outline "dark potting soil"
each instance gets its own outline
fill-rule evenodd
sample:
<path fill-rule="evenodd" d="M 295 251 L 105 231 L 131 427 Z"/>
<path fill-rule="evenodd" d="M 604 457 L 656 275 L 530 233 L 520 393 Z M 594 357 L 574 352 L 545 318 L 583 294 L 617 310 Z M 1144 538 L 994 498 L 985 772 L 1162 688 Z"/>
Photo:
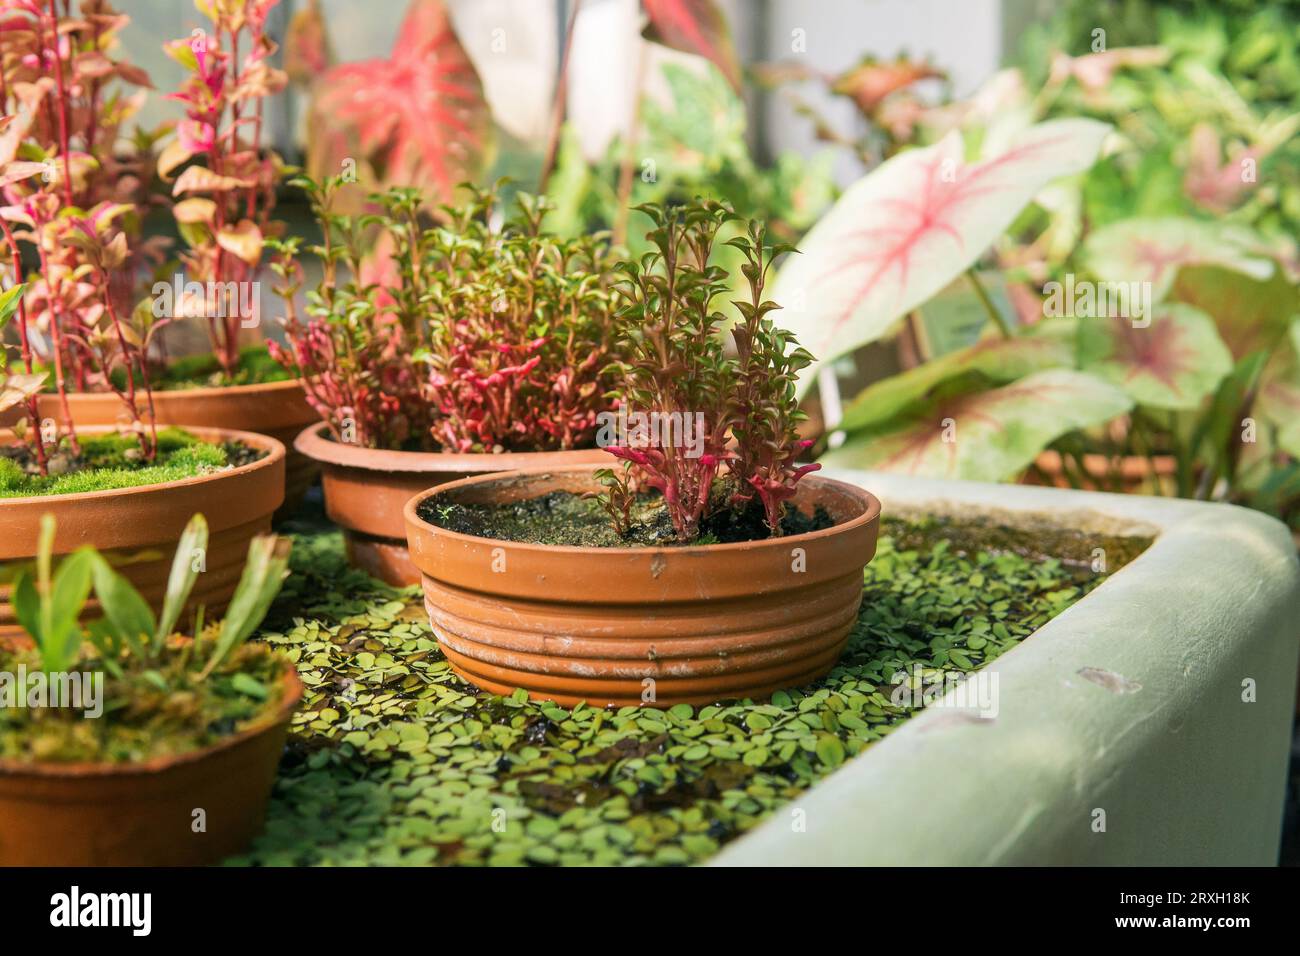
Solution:
<path fill-rule="evenodd" d="M 543 495 L 506 504 L 445 503 L 433 498 L 422 503 L 417 513 L 424 521 L 447 530 L 494 540 L 562 546 L 601 547 L 660 547 L 678 545 L 668 511 L 657 493 L 639 495 L 633 508 L 631 525 L 626 534 L 619 534 L 596 497 L 556 490 Z M 756 502 L 744 510 L 719 509 L 701 521 L 700 536 L 689 545 L 722 544 L 764 540 L 771 537 L 762 509 Z M 835 523 L 821 505 L 811 515 L 787 505 L 781 524 L 782 534 L 787 536 L 829 528 Z"/>

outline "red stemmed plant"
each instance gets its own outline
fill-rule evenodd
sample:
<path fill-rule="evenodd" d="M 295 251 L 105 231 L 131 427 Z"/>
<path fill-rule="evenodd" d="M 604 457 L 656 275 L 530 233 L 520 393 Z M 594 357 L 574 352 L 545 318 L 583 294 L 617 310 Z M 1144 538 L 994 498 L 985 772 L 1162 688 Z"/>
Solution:
<path fill-rule="evenodd" d="M 3 199 L 0 216 L 13 281 L 27 286 L 18 308 L 18 332 L 26 374 L 31 376 L 36 353 L 52 368 L 74 454 L 78 444 L 65 399 L 70 377 L 77 388 L 106 387 L 120 394 L 149 461 L 156 451 L 152 428 L 144 428 L 139 395 L 149 401 L 146 336 L 131 321 L 132 276 L 140 266 L 157 259 L 157 242 L 135 243 L 153 169 L 149 136 L 138 136 L 133 150 L 118 150 L 118 128 L 140 106 L 140 95 L 126 95 L 118 84 L 149 86 L 147 74 L 126 62 L 111 57 L 117 31 L 128 21 L 103 0 L 81 0 L 76 18 L 67 3 L 9 0 L 0 23 L 0 107 L 6 115 L 0 133 Z M 27 412 L 37 464 L 45 471 L 45 448 L 37 423 L 35 395 L 27 397 Z M 21 244 L 25 242 L 39 268 L 27 277 Z"/>
<path fill-rule="evenodd" d="M 619 364 L 620 382 L 615 390 L 634 426 L 625 441 L 606 448 L 626 463 L 621 473 L 606 468 L 599 473 L 606 488 L 603 504 L 620 532 L 626 532 L 633 498 L 639 488 L 659 491 L 679 542 L 697 539 L 705 519 L 724 508 L 742 512 L 758 502 L 771 535 L 781 535 L 785 504 L 803 476 L 820 466 L 795 462 L 808 443 L 797 438 L 795 427 L 801 419 L 794 393 L 796 375 L 813 359 L 767 317 L 780 306 L 762 298 L 771 260 L 789 250 L 785 245 L 766 249 L 766 229 L 751 221 L 747 233 L 728 242 L 745 256 L 744 274 L 749 284 L 750 302 L 736 302 L 743 319 L 731 331 L 737 355 L 727 355 L 720 332 L 727 319 L 712 303 L 728 290 L 727 274 L 710 261 L 719 227 L 736 216 L 724 205 L 708 200 L 673 209 L 650 205 L 639 206 L 655 223 L 646 236 L 655 248 L 639 261 L 620 263 L 622 306 L 617 314 L 617 346 L 629 357 Z"/>
<path fill-rule="evenodd" d="M 299 316 L 292 296 L 301 282 L 297 239 L 272 242 L 285 303 L 289 349 L 273 348 L 273 354 L 303 380 L 308 397 L 339 441 L 386 449 L 465 452 L 548 451 L 590 447 L 607 400 L 611 306 L 609 249 L 602 235 L 565 239 L 544 232 L 545 201 L 521 194 L 500 228 L 492 225 L 497 193 L 467 188 L 468 199 L 459 206 L 444 206 L 441 226 L 426 220 L 419 190 L 396 188 L 375 197 L 383 212 L 357 217 L 333 212 L 333 202 L 344 180 L 335 177 L 320 185 L 303 178 L 322 228 L 323 243 L 310 249 L 323 263 L 324 282 L 309 294 L 305 318 Z M 370 230 L 376 227 L 391 239 L 393 252 L 380 276 L 362 256 Z"/>
<path fill-rule="evenodd" d="M 269 62 L 277 47 L 266 33 L 266 17 L 279 0 L 229 0 L 198 4 L 211 20 L 211 27 L 165 45 L 167 53 L 190 72 L 184 84 L 170 98 L 183 104 L 186 116 L 176 127 L 176 138 L 159 156 L 158 171 L 165 178 L 187 163 L 173 183 L 174 215 L 188 250 L 180 256 L 191 282 L 203 284 L 202 300 L 176 303 L 177 314 L 207 318 L 213 353 L 227 378 L 233 378 L 240 364 L 240 329 L 245 317 L 234 290 L 253 280 L 262 258 L 264 239 L 279 227 L 270 219 L 281 169 L 278 156 L 262 147 L 265 99 L 286 87 L 287 76 Z"/>

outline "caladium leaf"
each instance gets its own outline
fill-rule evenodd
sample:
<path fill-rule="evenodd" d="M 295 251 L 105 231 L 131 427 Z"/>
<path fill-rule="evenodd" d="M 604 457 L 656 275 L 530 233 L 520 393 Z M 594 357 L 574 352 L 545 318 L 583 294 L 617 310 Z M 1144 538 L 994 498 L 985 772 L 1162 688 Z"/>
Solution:
<path fill-rule="evenodd" d="M 456 36 L 442 0 L 413 0 L 401 25 L 391 58 L 341 64 L 324 73 L 315 86 L 312 108 L 312 136 L 307 163 L 314 179 L 342 174 L 346 160 L 361 161 L 361 169 L 373 169 L 380 182 L 372 185 L 415 185 L 439 202 L 451 202 L 458 183 L 474 179 L 486 161 L 492 125 L 480 78 Z"/>
<path fill-rule="evenodd" d="M 1235 270 L 1214 266 L 1193 266 L 1180 269 L 1169 294 L 1171 299 L 1194 306 L 1212 317 L 1223 339 L 1236 359 L 1255 351 L 1270 349 L 1281 341 L 1286 334 L 1292 318 L 1300 309 L 1300 291 L 1281 268 L 1274 268 L 1269 278 L 1261 279 Z"/>
<path fill-rule="evenodd" d="M 1002 384 L 1015 381 L 1035 372 L 1053 368 L 1072 367 L 1075 360 L 1073 336 L 1074 321 L 1067 319 L 1046 323 L 1033 334 L 1013 338 L 991 337 L 875 383 L 862 391 L 847 405 L 839 427 L 847 431 L 873 427 L 892 418 L 943 385 L 960 376 L 977 376 L 991 384 Z"/>
<path fill-rule="evenodd" d="M 883 430 L 855 433 L 844 445 L 822 457 L 824 464 L 960 479 L 997 481 L 1009 478 L 1028 466 L 1051 442 L 1070 431 L 1097 426 L 1129 411 L 1133 403 L 1120 389 L 1093 376 L 1067 369 L 1054 369 L 1032 374 L 1017 382 L 999 388 L 939 399 Z"/>
<path fill-rule="evenodd" d="M 1151 282 L 1153 301 L 1165 298 L 1180 269 L 1189 265 L 1217 265 L 1263 280 L 1270 278 L 1274 268 L 1271 262 L 1252 253 L 1252 236 L 1233 227 L 1183 218 L 1122 220 L 1094 231 L 1082 245 L 1081 260 L 1090 275 L 1101 281 L 1122 283 Z"/>
<path fill-rule="evenodd" d="M 955 130 L 934 146 L 908 151 L 887 161 L 850 187 L 800 244 L 801 255 L 793 256 L 782 266 L 772 298 L 784 306 L 783 323 L 822 364 L 881 337 L 893 322 L 931 297 L 971 266 L 1046 184 L 1060 177 L 1083 171 L 1093 163 L 1110 126 L 1088 119 L 1055 120 L 1024 129 L 1000 154 L 980 162 L 965 162 L 961 136 Z M 800 377 L 801 392 L 815 380 L 818 365 L 813 365 Z"/>
<path fill-rule="evenodd" d="M 1300 316 L 1291 320 L 1286 347 L 1273 351 L 1270 363 L 1263 375 L 1258 397 L 1253 412 L 1277 429 L 1276 438 L 1278 446 L 1295 458 L 1300 459 Z"/>
<path fill-rule="evenodd" d="M 724 16 L 714 0 L 643 0 L 643 6 L 649 19 L 646 35 L 648 39 L 677 50 L 706 57 L 716 65 L 737 93 L 741 93 L 741 71 Z"/>
<path fill-rule="evenodd" d="M 1201 311 L 1187 305 L 1167 303 L 1157 306 L 1148 325 L 1139 328 L 1126 318 L 1087 318 L 1079 321 L 1079 363 L 1082 369 L 1120 387 L 1140 405 L 1166 409 L 1194 409 L 1213 392 L 1233 367 L 1233 357 L 1216 330 L 1213 320 Z"/>

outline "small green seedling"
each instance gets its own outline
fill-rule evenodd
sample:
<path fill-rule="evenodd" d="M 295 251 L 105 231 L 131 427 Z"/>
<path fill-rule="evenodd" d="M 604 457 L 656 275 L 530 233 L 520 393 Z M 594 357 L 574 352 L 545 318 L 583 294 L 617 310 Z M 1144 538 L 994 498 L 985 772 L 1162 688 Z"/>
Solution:
<path fill-rule="evenodd" d="M 201 566 L 193 557 L 206 549 L 209 535 L 206 519 L 199 513 L 192 517 L 179 540 L 166 587 L 161 615 L 157 618 L 147 602 L 127 579 L 113 569 L 105 558 L 89 547 L 75 551 L 52 573 L 52 555 L 56 521 L 50 514 L 42 518 L 35 580 L 29 571 L 20 572 L 14 586 L 14 605 L 20 622 L 36 644 L 45 671 L 65 671 L 77 659 L 84 636 L 100 653 L 106 669 L 120 676 L 125 665 L 154 672 L 165 689 L 157 668 L 195 584 Z M 202 681 L 260 625 L 286 576 L 291 541 L 272 535 L 259 535 L 252 540 L 242 576 L 219 628 L 211 655 L 196 677 Z M 104 614 L 83 629 L 79 622 L 92 588 Z M 197 639 L 203 632 L 203 607 L 198 608 L 193 633 Z"/>

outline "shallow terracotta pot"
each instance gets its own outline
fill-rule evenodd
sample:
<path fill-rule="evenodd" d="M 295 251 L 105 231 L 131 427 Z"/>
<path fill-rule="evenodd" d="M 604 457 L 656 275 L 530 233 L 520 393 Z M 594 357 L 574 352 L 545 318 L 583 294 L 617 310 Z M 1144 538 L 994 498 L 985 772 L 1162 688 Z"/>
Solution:
<path fill-rule="evenodd" d="M 581 700 L 597 706 L 698 704 L 729 698 L 765 698 L 778 689 L 805 684 L 827 673 L 842 653 L 862 600 L 863 569 L 874 555 L 880 515 L 880 501 L 858 487 L 813 475 L 800 482 L 794 504 L 806 512 L 821 504 L 837 523 L 826 530 L 754 542 L 667 548 L 587 548 L 514 543 L 475 537 L 438 528 L 418 518 L 417 507 L 425 501 L 481 503 L 522 501 L 554 491 L 585 492 L 599 489 L 588 467 L 477 477 L 453 482 L 410 500 L 405 510 L 410 556 L 422 573 L 427 611 L 444 653 L 459 676 L 487 690 L 505 695 L 522 686 L 532 696 L 571 705 Z"/>
<path fill-rule="evenodd" d="M 263 721 L 206 749 L 138 764 L 39 764 L 0 759 L 0 866 L 195 866 L 215 863 L 241 850 L 260 829 L 291 719 L 304 690 L 293 665 L 286 669 L 283 700 L 277 710 Z M 197 808 L 205 812 L 205 832 L 194 832 L 193 827 Z"/>
<path fill-rule="evenodd" d="M 1170 455 L 1156 455 L 1154 460 L 1141 456 L 1120 456 L 1116 458 L 1100 454 L 1085 454 L 1082 461 L 1084 473 L 1080 490 L 1099 491 L 1116 491 L 1128 494 L 1172 493 L 1174 477 L 1177 471 L 1177 459 Z M 1066 489 L 1074 487 L 1064 473 L 1061 454 L 1048 449 L 1038 455 L 1032 468 L 1024 476 L 1022 483 L 1032 485 L 1047 485 Z"/>
<path fill-rule="evenodd" d="M 531 468 L 554 468 L 587 464 L 597 465 L 612 462 L 612 456 L 600 449 L 557 452 L 482 454 L 431 453 L 378 450 L 332 441 L 325 424 L 319 423 L 302 431 L 293 444 L 296 450 L 320 465 L 327 516 L 343 529 L 349 563 L 390 584 L 404 586 L 420 583 L 420 574 L 409 559 L 403 510 L 408 500 L 417 493 L 466 476 Z"/>
<path fill-rule="evenodd" d="M 264 384 L 163 391 L 152 393 L 157 424 L 226 429 L 262 434 L 277 439 L 290 450 L 294 439 L 302 429 L 320 418 L 307 402 L 301 383 L 293 380 Z M 113 393 L 72 393 L 68 395 L 69 410 L 77 427 L 120 425 L 124 414 L 121 400 Z M 291 514 L 319 473 L 316 464 L 307 457 L 289 450 L 285 464 L 285 497 L 277 518 Z M 62 406 L 57 395 L 41 395 L 39 410 L 43 419 L 52 419 L 64 430 Z"/>
<path fill-rule="evenodd" d="M 41 516 L 49 512 L 57 519 L 54 554 L 66 554 L 86 544 L 104 553 L 156 609 L 160 609 L 177 541 L 190 517 L 197 512 L 205 514 L 211 531 L 203 571 L 197 578 L 190 605 L 204 604 L 210 612 L 225 607 L 239 580 L 252 536 L 270 530 L 272 515 L 284 499 L 285 447 L 276 439 L 253 433 L 193 427 L 190 432 L 208 441 L 236 440 L 269 453 L 257 462 L 212 474 L 163 484 L 79 494 L 0 499 L 0 566 L 9 561 L 29 562 L 36 554 Z M 10 602 L 10 586 L 0 584 L 0 641 L 23 637 Z M 85 435 L 109 430 L 84 428 Z M 87 616 L 98 614 L 92 601 Z"/>

